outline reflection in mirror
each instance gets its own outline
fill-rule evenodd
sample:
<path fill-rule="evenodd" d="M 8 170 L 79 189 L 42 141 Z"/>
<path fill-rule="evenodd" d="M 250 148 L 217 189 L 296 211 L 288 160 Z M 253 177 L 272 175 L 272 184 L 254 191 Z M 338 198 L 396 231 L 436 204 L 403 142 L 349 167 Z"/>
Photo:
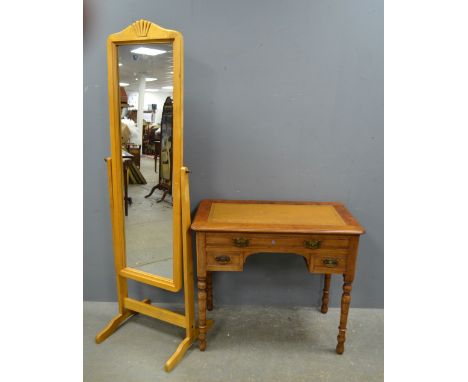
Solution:
<path fill-rule="evenodd" d="M 173 223 L 172 182 L 173 80 L 173 53 L 172 44 L 134 44 L 118 46 L 121 117 L 122 157 L 123 164 L 126 256 L 127 266 L 157 275 L 172 279 L 173 267 Z"/>

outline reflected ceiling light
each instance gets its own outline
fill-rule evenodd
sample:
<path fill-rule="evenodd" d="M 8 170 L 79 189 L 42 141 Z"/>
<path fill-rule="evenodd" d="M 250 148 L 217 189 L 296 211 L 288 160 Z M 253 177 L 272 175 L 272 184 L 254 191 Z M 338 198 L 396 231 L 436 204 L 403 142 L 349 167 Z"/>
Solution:
<path fill-rule="evenodd" d="M 173 90 L 173 86 L 163 86 L 162 89 L 167 90 Z"/>
<path fill-rule="evenodd" d="M 173 74 L 175 72 L 171 71 L 170 74 Z"/>
<path fill-rule="evenodd" d="M 123 87 L 129 86 L 129 83 L 121 82 L 118 84 Z"/>
<path fill-rule="evenodd" d="M 119 62 L 118 65 L 118 66 L 122 66 L 123 64 Z"/>
<path fill-rule="evenodd" d="M 165 53 L 166 53 L 166 51 L 157 49 L 144 47 L 140 47 L 131 51 L 132 53 L 144 55 L 155 56 Z"/>
<path fill-rule="evenodd" d="M 146 89 L 147 92 L 157 92 L 160 90 L 156 89 Z"/>
<path fill-rule="evenodd" d="M 158 78 L 147 77 L 146 80 L 147 82 L 156 81 L 157 79 Z"/>

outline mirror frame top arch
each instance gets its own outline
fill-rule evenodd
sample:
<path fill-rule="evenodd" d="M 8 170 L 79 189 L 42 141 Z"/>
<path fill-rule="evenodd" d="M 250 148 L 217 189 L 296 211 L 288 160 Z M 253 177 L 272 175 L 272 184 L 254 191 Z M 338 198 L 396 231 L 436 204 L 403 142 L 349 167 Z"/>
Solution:
<path fill-rule="evenodd" d="M 181 191 L 181 168 L 183 161 L 183 39 L 181 33 L 173 30 L 168 30 L 146 20 L 140 20 L 133 23 L 122 31 L 109 36 L 107 42 L 109 103 L 110 121 L 111 151 L 111 166 L 110 187 L 112 191 L 111 204 L 115 265 L 117 278 L 123 277 L 171 291 L 176 292 L 180 290 L 182 285 Z M 119 74 L 118 67 L 118 46 L 140 43 L 148 44 L 167 43 L 173 43 L 173 49 L 173 160 L 172 190 L 173 210 L 173 270 L 172 279 L 156 275 L 126 266 L 125 223 L 124 213 L 123 176 L 121 146 Z"/>

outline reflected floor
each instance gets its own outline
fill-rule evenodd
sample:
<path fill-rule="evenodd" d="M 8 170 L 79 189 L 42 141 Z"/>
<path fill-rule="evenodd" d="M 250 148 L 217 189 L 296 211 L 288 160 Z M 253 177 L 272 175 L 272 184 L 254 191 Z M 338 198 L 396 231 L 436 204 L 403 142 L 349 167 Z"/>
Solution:
<path fill-rule="evenodd" d="M 148 199 L 144 198 L 158 182 L 158 175 L 154 170 L 154 158 L 142 156 L 140 169 L 148 184 L 128 184 L 128 193 L 133 203 L 129 205 L 128 214 L 125 220 L 127 266 L 147 272 L 172 279 L 173 266 L 172 259 L 173 254 L 172 237 L 172 225 L 173 221 L 171 196 L 167 195 L 164 202 L 156 203 L 162 196 L 162 191 L 156 190 Z"/>

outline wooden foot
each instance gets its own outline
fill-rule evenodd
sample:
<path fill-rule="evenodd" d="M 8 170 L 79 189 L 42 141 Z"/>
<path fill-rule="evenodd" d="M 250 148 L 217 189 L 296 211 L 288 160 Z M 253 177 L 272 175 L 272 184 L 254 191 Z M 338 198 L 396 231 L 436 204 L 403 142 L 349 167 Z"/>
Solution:
<path fill-rule="evenodd" d="M 345 280 L 343 286 L 343 292 L 341 302 L 341 313 L 340 318 L 339 333 L 337 337 L 338 343 L 336 347 L 336 352 L 339 354 L 343 354 L 344 350 L 344 345 L 346 338 L 346 333 L 347 321 L 351 296 L 350 294 L 352 289 L 352 283 Z"/>
<path fill-rule="evenodd" d="M 172 371 L 174 368 L 180 361 L 186 352 L 191 346 L 195 340 L 197 340 L 199 333 L 198 328 L 195 328 L 194 333 L 192 337 L 187 337 L 181 342 L 176 350 L 166 363 L 164 367 L 165 371 L 168 372 Z M 207 331 L 213 326 L 214 322 L 213 320 L 207 320 Z"/>
<path fill-rule="evenodd" d="M 121 326 L 126 320 L 136 314 L 136 312 L 129 310 L 124 311 L 124 312 L 119 314 L 109 322 L 107 326 L 103 330 L 97 334 L 94 341 L 98 344 L 102 342 L 117 330 L 117 328 Z M 146 299 L 141 302 L 149 304 L 151 303 L 149 299 Z"/>
<path fill-rule="evenodd" d="M 173 354 L 168 360 L 165 365 L 164 368 L 166 372 L 169 372 L 179 363 L 183 356 L 190 347 L 197 337 L 193 336 L 191 337 L 187 337 L 181 342 L 176 350 Z"/>
<path fill-rule="evenodd" d="M 328 312 L 329 294 L 331 275 L 332 274 L 325 274 L 324 285 L 322 300 L 321 312 L 324 314 Z"/>
<path fill-rule="evenodd" d="M 212 272 L 207 272 L 207 309 L 208 311 L 212 311 L 213 309 L 213 305 L 212 286 Z"/>
<path fill-rule="evenodd" d="M 198 277 L 198 295 L 199 317 L 199 347 L 200 351 L 205 351 L 206 347 L 206 334 L 207 330 L 206 321 L 206 301 L 207 297 L 206 286 L 206 277 Z"/>

